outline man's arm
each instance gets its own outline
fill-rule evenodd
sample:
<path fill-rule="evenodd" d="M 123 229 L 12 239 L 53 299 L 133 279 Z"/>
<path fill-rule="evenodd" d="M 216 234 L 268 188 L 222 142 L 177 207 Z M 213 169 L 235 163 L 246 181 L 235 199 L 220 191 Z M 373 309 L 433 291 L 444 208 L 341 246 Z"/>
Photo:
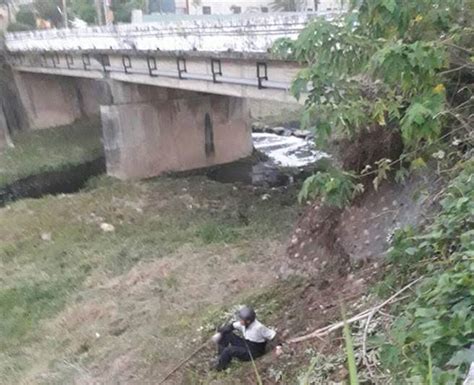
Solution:
<path fill-rule="evenodd" d="M 234 329 L 234 325 L 231 323 L 223 326 L 218 329 L 218 332 L 223 334 L 232 332 Z"/>
<path fill-rule="evenodd" d="M 275 338 L 276 334 L 277 334 L 275 330 L 265 327 L 267 326 L 262 325 L 260 332 L 263 338 L 267 341 L 273 341 Z"/>
<path fill-rule="evenodd" d="M 229 323 L 218 329 L 218 332 L 223 333 L 227 333 L 231 332 L 235 330 L 239 330 L 239 331 L 243 332 L 243 328 L 240 323 L 240 322 L 236 321 L 238 322 Z"/>
<path fill-rule="evenodd" d="M 277 349 L 275 350 L 278 356 L 281 353 L 282 341 L 280 337 L 275 330 L 263 326 L 262 331 L 262 336 L 268 341 L 268 345 L 270 350 Z"/>

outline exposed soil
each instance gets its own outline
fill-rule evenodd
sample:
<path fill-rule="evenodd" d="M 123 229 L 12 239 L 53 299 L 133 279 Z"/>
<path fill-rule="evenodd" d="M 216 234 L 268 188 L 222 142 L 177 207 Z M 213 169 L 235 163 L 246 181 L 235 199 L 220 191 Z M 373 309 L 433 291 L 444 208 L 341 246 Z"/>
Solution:
<path fill-rule="evenodd" d="M 432 172 L 427 172 L 410 177 L 404 184 L 383 183 L 376 192 L 371 186 L 367 186 L 367 191 L 351 206 L 341 210 L 324 206 L 319 203 L 313 203 L 308 209 L 297 225 L 288 248 L 289 262 L 281 268 L 282 276 L 297 272 L 314 277 L 322 276 L 320 284 L 325 285 L 326 277 L 336 271 L 341 276 L 348 274 L 352 266 L 361 267 L 382 262 L 390 241 L 396 229 L 422 222 L 428 212 L 433 210 L 433 201 L 426 198 L 435 195 L 442 185 Z"/>

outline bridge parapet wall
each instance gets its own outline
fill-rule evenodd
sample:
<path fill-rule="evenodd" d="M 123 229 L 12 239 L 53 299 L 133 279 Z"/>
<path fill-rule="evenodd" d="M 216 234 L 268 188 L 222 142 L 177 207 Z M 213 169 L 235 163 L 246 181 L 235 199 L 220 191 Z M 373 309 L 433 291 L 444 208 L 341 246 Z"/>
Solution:
<path fill-rule="evenodd" d="M 277 39 L 283 37 L 296 38 L 310 20 L 317 16 L 333 17 L 334 14 L 319 15 L 312 13 L 275 13 L 262 15 L 239 15 L 239 17 L 221 17 L 205 19 L 186 19 L 156 23 L 132 24 L 84 28 L 80 29 L 57 29 L 38 31 L 11 33 L 6 35 L 6 45 L 9 51 L 14 52 L 37 51 L 61 51 L 106 50 L 168 51 L 236 52 L 247 53 L 266 53 Z"/>

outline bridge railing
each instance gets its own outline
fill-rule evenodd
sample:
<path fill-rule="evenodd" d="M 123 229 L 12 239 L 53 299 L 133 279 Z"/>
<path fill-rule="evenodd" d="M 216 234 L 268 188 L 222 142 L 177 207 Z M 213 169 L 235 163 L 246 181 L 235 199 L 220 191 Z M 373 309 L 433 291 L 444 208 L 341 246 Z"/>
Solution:
<path fill-rule="evenodd" d="M 8 50 L 12 52 L 32 51 L 111 50 L 164 51 L 247 52 L 267 52 L 275 40 L 281 37 L 296 38 L 310 20 L 317 16 L 330 17 L 336 17 L 334 13 L 321 14 L 311 13 L 273 13 L 271 14 L 259 14 L 239 15 L 239 17 L 214 17 L 207 19 L 185 19 L 156 23 L 130 24 L 72 29 L 55 29 L 10 33 L 6 34 L 6 45 Z"/>
<path fill-rule="evenodd" d="M 247 59 L 238 61 L 204 56 L 187 58 L 183 56 L 161 56 L 151 53 L 137 53 L 133 55 L 122 53 L 97 53 L 59 52 L 27 53 L 17 52 L 10 55 L 9 62 L 17 70 L 76 77 L 97 78 L 109 77 L 114 78 L 116 74 L 128 75 L 131 81 L 136 80 L 132 75 L 144 75 L 149 79 L 164 78 L 182 80 L 196 80 L 224 84 L 255 87 L 259 89 L 269 89 L 289 91 L 292 79 L 300 68 L 296 63 L 288 63 L 272 60 Z"/>

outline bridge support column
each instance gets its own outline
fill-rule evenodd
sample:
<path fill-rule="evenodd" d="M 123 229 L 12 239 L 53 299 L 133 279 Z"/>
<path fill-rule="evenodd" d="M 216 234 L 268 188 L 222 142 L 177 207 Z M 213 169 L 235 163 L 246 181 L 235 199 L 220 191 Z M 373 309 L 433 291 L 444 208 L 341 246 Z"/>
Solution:
<path fill-rule="evenodd" d="M 168 172 L 190 170 L 230 162 L 250 155 L 253 149 L 247 104 L 245 99 L 133 84 L 114 81 L 111 85 L 113 104 L 101 107 L 102 127 L 108 174 L 123 179 L 146 178 Z"/>
<path fill-rule="evenodd" d="M 34 129 L 39 129 L 70 124 L 76 120 L 85 117 L 91 117 L 100 113 L 99 105 L 107 99 L 107 93 L 102 82 L 89 79 L 85 79 L 63 76 L 18 72 L 14 72 L 15 81 L 27 118 L 29 128 Z"/>

